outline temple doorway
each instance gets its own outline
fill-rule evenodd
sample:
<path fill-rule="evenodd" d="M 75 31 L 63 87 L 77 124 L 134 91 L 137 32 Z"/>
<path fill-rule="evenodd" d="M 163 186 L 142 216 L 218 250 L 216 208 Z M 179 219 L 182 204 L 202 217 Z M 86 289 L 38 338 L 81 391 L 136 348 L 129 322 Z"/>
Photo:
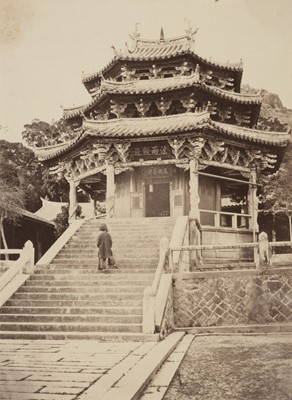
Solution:
<path fill-rule="evenodd" d="M 154 184 L 146 184 L 145 187 L 146 190 L 145 197 L 146 202 L 145 207 L 145 217 L 157 217 L 170 216 L 170 192 L 169 183 L 156 183 Z"/>

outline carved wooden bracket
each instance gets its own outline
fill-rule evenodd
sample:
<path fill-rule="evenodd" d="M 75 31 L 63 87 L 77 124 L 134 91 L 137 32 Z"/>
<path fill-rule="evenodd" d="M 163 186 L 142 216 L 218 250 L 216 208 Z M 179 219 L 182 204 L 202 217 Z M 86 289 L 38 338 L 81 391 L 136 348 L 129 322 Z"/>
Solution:
<path fill-rule="evenodd" d="M 232 108 L 230 107 L 225 108 L 227 109 L 218 109 L 218 115 L 221 122 L 223 122 L 227 120 L 230 120 L 232 117 Z"/>
<path fill-rule="evenodd" d="M 191 95 L 184 99 L 182 99 L 180 100 L 184 108 L 186 108 L 187 112 L 191 112 L 195 107 L 197 103 L 198 102 L 193 99 L 194 95 L 193 92 Z"/>
<path fill-rule="evenodd" d="M 201 156 L 202 150 L 206 142 L 206 139 L 199 137 L 195 138 L 188 138 L 188 142 L 189 142 L 192 148 L 192 152 L 194 156 L 194 157 L 198 159 Z"/>
<path fill-rule="evenodd" d="M 145 117 L 151 105 L 151 102 L 146 102 L 146 103 L 142 100 L 144 99 L 140 99 L 139 103 L 135 103 L 135 105 L 138 111 L 141 115 L 143 117 Z"/>
<path fill-rule="evenodd" d="M 212 140 L 208 140 L 208 141 L 204 143 L 205 145 L 203 149 L 205 157 L 205 159 L 210 161 L 213 160 L 214 156 L 219 153 L 222 154 L 224 153 L 225 149 L 224 144 L 225 146 L 225 143 L 221 141 Z"/>
<path fill-rule="evenodd" d="M 111 100 L 110 101 L 110 109 L 111 113 L 115 114 L 118 117 L 116 118 L 121 118 L 127 106 L 127 103 L 116 103 L 115 101 Z"/>
<path fill-rule="evenodd" d="M 162 96 L 160 99 L 160 101 L 156 101 L 155 103 L 157 107 L 160 111 L 164 117 L 166 115 L 166 111 L 170 108 L 171 105 L 171 101 L 165 101 L 164 97 Z"/>
<path fill-rule="evenodd" d="M 128 81 L 132 80 L 135 75 L 136 72 L 135 69 L 129 69 L 127 65 L 123 65 L 121 68 L 121 74 L 120 74 L 123 80 L 124 81 Z"/>
<path fill-rule="evenodd" d="M 251 112 L 244 113 L 234 112 L 234 116 L 236 121 L 238 125 L 243 126 L 249 125 L 251 120 Z"/>
<path fill-rule="evenodd" d="M 172 149 L 172 152 L 177 160 L 178 158 L 179 160 L 181 152 L 185 143 L 185 139 L 169 139 L 168 142 Z"/>
<path fill-rule="evenodd" d="M 179 75 L 189 75 L 191 74 L 193 70 L 192 67 L 189 66 L 188 62 L 183 62 L 181 66 L 176 66 L 175 68 L 179 73 Z"/>
<path fill-rule="evenodd" d="M 156 79 L 160 77 L 161 75 L 161 71 L 162 69 L 158 67 L 154 64 L 153 64 L 151 68 L 150 66 L 150 78 L 152 78 Z"/>
<path fill-rule="evenodd" d="M 129 150 L 131 143 L 129 142 L 125 142 L 127 143 L 115 143 L 114 146 L 116 149 L 120 157 L 122 163 L 123 162 L 128 162 Z"/>

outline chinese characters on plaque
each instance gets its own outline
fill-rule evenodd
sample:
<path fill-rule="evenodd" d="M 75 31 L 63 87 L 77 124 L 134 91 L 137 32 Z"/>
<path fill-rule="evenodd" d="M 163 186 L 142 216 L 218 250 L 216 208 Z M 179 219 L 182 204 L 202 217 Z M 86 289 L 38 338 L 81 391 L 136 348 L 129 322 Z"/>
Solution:
<path fill-rule="evenodd" d="M 141 159 L 147 160 L 151 159 L 155 159 L 159 158 L 163 159 L 167 158 L 171 156 L 171 152 L 169 146 L 166 145 L 168 144 L 153 144 L 149 143 L 142 146 L 136 146 L 130 149 L 130 156 L 132 160 L 137 161 Z"/>

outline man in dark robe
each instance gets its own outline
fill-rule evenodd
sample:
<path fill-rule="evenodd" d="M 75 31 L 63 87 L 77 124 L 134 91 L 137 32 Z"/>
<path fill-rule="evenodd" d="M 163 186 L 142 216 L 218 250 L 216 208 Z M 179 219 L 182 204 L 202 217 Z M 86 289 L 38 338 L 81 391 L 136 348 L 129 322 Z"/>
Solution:
<path fill-rule="evenodd" d="M 111 236 L 108 232 L 107 225 L 103 223 L 102 223 L 99 228 L 101 232 L 98 237 L 97 242 L 97 246 L 99 249 L 99 264 L 98 269 L 101 270 L 105 270 L 107 265 L 107 259 L 108 261 L 108 265 L 114 268 L 116 268 L 115 262 L 113 257 L 112 248 L 112 240 Z"/>

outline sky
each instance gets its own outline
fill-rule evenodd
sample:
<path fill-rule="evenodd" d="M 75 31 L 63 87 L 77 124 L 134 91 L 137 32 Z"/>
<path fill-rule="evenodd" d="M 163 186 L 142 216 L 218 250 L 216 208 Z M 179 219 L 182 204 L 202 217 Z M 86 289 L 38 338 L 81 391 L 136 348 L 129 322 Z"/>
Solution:
<path fill-rule="evenodd" d="M 194 29 L 198 28 L 196 39 L 196 54 L 220 62 L 239 62 L 242 58 L 244 66 L 243 81 L 258 89 L 264 88 L 279 95 L 284 105 L 292 109 L 292 0 L 94 0 L 0 0 L 0 138 L 10 141 L 21 141 L 21 133 L 25 124 L 30 124 L 34 118 L 49 122 L 62 118 L 62 107 L 82 105 L 91 100 L 81 81 L 83 72 L 93 72 L 101 69 L 113 58 L 112 45 L 123 49 L 125 42 L 131 43 L 129 36 L 138 22 L 141 37 L 159 40 L 160 28 L 164 29 L 165 38 L 179 36 L 185 33 L 186 19 L 190 20 Z"/>

